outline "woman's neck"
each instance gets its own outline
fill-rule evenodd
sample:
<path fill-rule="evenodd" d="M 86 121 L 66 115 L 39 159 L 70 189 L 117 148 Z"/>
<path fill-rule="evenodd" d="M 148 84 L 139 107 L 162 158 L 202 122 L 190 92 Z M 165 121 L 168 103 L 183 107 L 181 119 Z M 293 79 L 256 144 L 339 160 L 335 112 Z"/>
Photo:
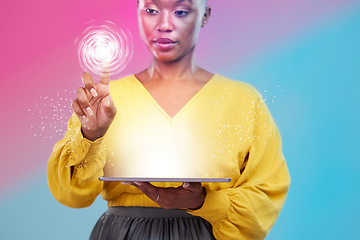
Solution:
<path fill-rule="evenodd" d="M 174 82 L 179 81 L 188 80 L 193 78 L 195 74 L 197 74 L 200 69 L 192 58 L 188 59 L 183 59 L 179 61 L 171 62 L 164 62 L 158 61 L 154 59 L 152 64 L 146 71 L 149 78 L 148 80 L 153 80 L 165 82 Z"/>

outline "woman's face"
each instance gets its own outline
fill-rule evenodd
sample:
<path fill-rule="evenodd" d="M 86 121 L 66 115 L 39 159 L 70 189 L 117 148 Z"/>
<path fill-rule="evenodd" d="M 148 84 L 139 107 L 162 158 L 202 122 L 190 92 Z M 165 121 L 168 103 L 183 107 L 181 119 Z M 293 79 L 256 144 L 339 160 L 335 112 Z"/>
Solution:
<path fill-rule="evenodd" d="M 206 9 L 206 5 L 205 0 L 138 0 L 138 16 L 140 32 L 142 39 L 153 55 L 158 61 L 171 62 L 176 61 L 193 53 L 198 37 L 200 28 L 207 23 L 210 13 L 210 9 Z"/>

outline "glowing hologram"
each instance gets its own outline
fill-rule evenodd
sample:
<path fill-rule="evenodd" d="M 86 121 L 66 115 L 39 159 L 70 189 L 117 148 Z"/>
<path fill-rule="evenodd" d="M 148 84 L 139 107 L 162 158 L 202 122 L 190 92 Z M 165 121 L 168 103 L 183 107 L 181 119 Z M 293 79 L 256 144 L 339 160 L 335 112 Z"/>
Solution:
<path fill-rule="evenodd" d="M 133 46 L 131 32 L 121 30 L 116 24 L 110 21 L 89 21 L 90 26 L 84 30 L 80 36 L 75 40 L 75 48 L 77 51 L 80 65 L 84 71 L 89 73 L 93 76 L 100 77 L 104 64 L 109 64 L 111 70 L 111 74 L 115 75 L 121 72 L 131 60 L 133 53 Z"/>

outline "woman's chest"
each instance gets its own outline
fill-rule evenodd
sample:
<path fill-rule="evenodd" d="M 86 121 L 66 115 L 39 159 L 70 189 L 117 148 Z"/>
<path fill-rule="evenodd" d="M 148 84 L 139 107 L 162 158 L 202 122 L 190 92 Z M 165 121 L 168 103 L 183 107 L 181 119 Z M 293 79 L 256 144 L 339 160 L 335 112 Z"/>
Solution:
<path fill-rule="evenodd" d="M 144 89 L 145 88 L 150 99 L 160 108 L 171 118 L 172 118 L 186 106 L 200 91 L 204 87 L 205 83 L 171 83 L 173 84 L 155 85 L 144 85 Z"/>

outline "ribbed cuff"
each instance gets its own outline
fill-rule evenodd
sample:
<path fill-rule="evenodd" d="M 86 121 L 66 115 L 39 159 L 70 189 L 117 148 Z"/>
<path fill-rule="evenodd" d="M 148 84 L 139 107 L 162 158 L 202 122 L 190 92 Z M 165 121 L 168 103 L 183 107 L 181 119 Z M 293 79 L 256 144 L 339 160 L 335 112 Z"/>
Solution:
<path fill-rule="evenodd" d="M 194 210 L 188 210 L 188 213 L 193 214 L 191 215 L 199 216 L 203 218 L 211 223 L 215 223 L 225 218 L 230 208 L 230 199 L 227 193 L 226 192 L 218 191 L 214 191 L 207 189 L 206 190 L 207 194 L 203 205 L 200 209 Z"/>
<path fill-rule="evenodd" d="M 94 141 L 89 140 L 84 137 L 81 131 L 80 127 L 71 137 L 66 140 L 69 141 L 71 150 L 70 155 L 69 165 L 71 166 L 79 164 L 84 159 L 86 155 L 91 155 L 101 153 L 101 151 L 103 151 L 101 144 L 103 139 L 103 137 L 100 138 Z"/>

